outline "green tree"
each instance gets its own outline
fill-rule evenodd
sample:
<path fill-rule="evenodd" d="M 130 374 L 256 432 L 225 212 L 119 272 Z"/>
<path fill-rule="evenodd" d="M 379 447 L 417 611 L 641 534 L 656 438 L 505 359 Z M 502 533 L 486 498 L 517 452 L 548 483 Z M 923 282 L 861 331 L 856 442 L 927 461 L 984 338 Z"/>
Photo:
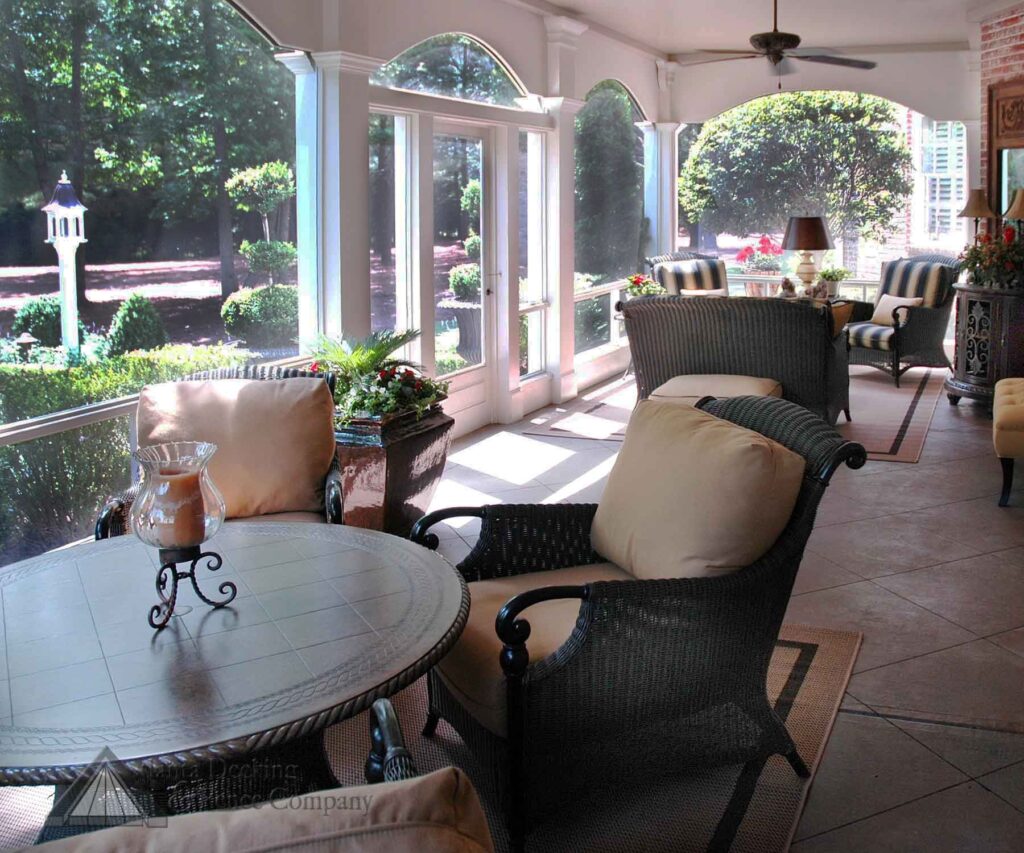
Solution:
<path fill-rule="evenodd" d="M 699 221 L 713 231 L 744 235 L 782 231 L 790 214 L 822 212 L 827 218 L 833 234 L 844 238 L 844 266 L 855 269 L 858 237 L 880 235 L 891 225 L 913 188 L 910 178 L 911 156 L 897 121 L 895 104 L 876 96 L 843 92 L 797 92 L 759 98 L 706 122 L 683 167 L 679 188 L 681 205 L 691 221 Z"/>
<path fill-rule="evenodd" d="M 575 153 L 576 157 L 575 180 L 576 271 L 592 274 L 605 281 L 620 278 L 637 270 L 646 241 L 643 212 L 643 138 L 633 123 L 641 118 L 632 100 L 621 84 L 609 81 L 594 88 L 576 118 Z"/>

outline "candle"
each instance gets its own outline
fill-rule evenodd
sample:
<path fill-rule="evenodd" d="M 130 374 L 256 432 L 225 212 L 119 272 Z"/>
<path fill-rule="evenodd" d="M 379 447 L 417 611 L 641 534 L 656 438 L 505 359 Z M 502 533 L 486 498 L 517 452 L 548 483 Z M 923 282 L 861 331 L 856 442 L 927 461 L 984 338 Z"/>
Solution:
<path fill-rule="evenodd" d="M 155 544 L 162 548 L 184 548 L 201 544 L 205 538 L 205 509 L 200 484 L 200 472 L 170 467 L 160 467 L 148 523 L 155 534 Z"/>

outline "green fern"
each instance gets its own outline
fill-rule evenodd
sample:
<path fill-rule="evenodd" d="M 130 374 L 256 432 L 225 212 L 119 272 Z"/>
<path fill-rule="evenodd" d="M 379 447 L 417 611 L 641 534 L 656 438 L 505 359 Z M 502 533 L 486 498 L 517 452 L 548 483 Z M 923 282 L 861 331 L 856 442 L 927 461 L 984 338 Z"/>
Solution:
<path fill-rule="evenodd" d="M 396 331 L 384 330 L 373 333 L 366 338 L 355 342 L 340 341 L 321 336 L 313 352 L 313 357 L 323 370 L 329 370 L 337 375 L 339 390 L 345 389 L 362 377 L 373 376 L 392 367 L 406 367 L 422 369 L 420 365 L 405 359 L 391 357 L 395 352 L 417 339 L 421 333 L 417 330 Z"/>

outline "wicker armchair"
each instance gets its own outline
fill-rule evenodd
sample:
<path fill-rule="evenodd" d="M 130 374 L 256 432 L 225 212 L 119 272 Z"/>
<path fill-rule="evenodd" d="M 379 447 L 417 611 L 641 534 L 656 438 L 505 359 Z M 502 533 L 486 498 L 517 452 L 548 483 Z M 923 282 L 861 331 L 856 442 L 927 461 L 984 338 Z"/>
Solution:
<path fill-rule="evenodd" d="M 183 377 L 181 381 L 221 379 L 245 379 L 268 380 L 294 378 L 321 378 L 326 381 L 333 396 L 336 381 L 333 373 L 315 373 L 297 368 L 261 365 L 255 366 L 221 368 L 197 373 Z M 102 508 L 96 522 L 94 533 L 97 540 L 126 534 L 129 530 L 129 515 L 138 490 L 138 483 L 123 492 L 109 499 Z M 324 483 L 324 516 L 327 523 L 342 524 L 343 508 L 342 473 L 335 457 Z"/>
<path fill-rule="evenodd" d="M 953 284 L 959 275 L 961 263 L 956 258 L 938 254 L 925 254 L 892 262 L 884 266 L 878 294 L 874 303 L 856 301 L 849 328 L 850 342 L 850 363 L 871 366 L 890 374 L 898 388 L 901 375 L 913 366 L 950 367 L 943 344 L 954 300 Z M 923 304 L 916 307 L 900 307 L 892 311 L 892 326 L 871 323 L 878 300 L 885 294 L 924 298 Z M 910 277 L 905 273 L 912 268 L 923 269 L 924 275 Z M 928 282 L 929 273 L 933 275 L 932 284 Z"/>
<path fill-rule="evenodd" d="M 775 398 L 739 397 L 726 400 L 702 399 L 697 405 L 705 411 L 768 436 L 806 458 L 806 472 L 796 505 L 782 535 L 760 560 L 732 574 L 718 577 L 594 582 L 581 586 L 544 586 L 544 572 L 604 561 L 591 547 L 590 531 L 597 505 L 500 505 L 439 510 L 424 517 L 414 527 L 410 538 L 432 549 L 439 543 L 430 526 L 451 517 L 472 516 L 482 519 L 479 541 L 457 568 L 469 583 L 536 573 L 536 587 L 512 597 L 497 614 L 495 631 L 502 644 L 500 660 L 507 692 L 507 727 L 504 739 L 480 722 L 433 670 L 429 677 L 430 709 L 424 735 L 432 735 L 439 717 L 449 721 L 485 766 L 491 767 L 504 798 L 514 844 L 521 847 L 533 817 L 567 803 L 583 789 L 638 773 L 670 773 L 759 760 L 781 753 L 801 777 L 809 774 L 786 729 L 766 699 L 766 678 L 772 653 L 820 499 L 833 473 L 842 463 L 857 469 L 867 460 L 862 446 L 845 441 L 817 416 L 792 403 Z M 531 624 L 520 615 L 530 605 L 566 599 L 580 600 L 579 617 L 569 639 L 553 654 L 537 661 L 530 658 Z"/>
<path fill-rule="evenodd" d="M 637 380 L 639 399 L 645 399 L 658 387 L 676 376 L 695 374 L 724 374 L 771 378 L 782 384 L 782 398 L 795 402 L 834 424 L 842 411 L 850 418 L 847 341 L 845 331 L 835 335 L 830 307 L 803 301 L 763 298 L 723 299 L 691 299 L 668 296 L 626 301 L 619 306 L 624 319 Z"/>

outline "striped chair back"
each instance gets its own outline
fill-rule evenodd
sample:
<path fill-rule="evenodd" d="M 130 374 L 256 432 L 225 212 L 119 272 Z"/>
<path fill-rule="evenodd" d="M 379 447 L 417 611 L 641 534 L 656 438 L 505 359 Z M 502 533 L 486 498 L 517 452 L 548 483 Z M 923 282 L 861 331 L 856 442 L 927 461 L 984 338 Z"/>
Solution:
<path fill-rule="evenodd" d="M 921 298 L 923 307 L 935 308 L 942 305 L 947 301 L 956 277 L 956 269 L 948 264 L 910 259 L 903 259 L 883 264 L 880 287 L 875 302 L 876 306 L 882 295 L 889 295 L 908 298 Z"/>
<path fill-rule="evenodd" d="M 726 268 L 723 261 L 715 259 L 693 259 L 655 265 L 654 269 L 655 279 L 671 295 L 677 295 L 685 291 L 700 291 L 723 290 L 727 292 L 728 284 Z"/>

